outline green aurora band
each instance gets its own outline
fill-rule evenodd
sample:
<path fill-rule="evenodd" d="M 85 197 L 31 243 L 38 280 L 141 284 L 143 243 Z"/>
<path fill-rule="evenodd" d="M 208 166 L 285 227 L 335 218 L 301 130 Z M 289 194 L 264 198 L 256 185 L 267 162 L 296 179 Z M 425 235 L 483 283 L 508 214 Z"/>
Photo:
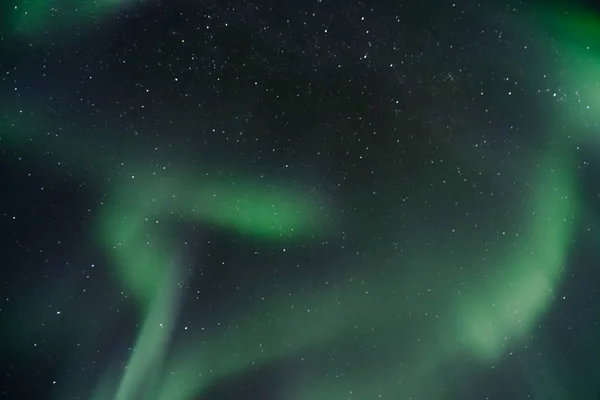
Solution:
<path fill-rule="evenodd" d="M 273 241 L 329 235 L 333 213 L 318 196 L 308 201 L 304 193 L 275 181 L 266 186 L 262 180 L 240 179 L 233 180 L 180 168 L 156 176 L 144 164 L 123 155 L 138 167 L 131 174 L 110 180 L 115 171 L 100 155 L 73 144 L 72 138 L 53 138 L 26 134 L 26 120 L 3 121 L 0 142 L 35 156 L 44 148 L 51 148 L 55 155 L 68 158 L 102 183 L 109 182 L 109 194 L 97 216 L 95 243 L 109 252 L 116 275 L 139 304 L 145 318 L 124 374 L 115 364 L 90 397 L 95 400 L 128 400 L 144 394 L 144 398 L 160 400 L 191 400 L 222 380 L 293 355 L 305 355 L 309 362 L 312 353 L 330 347 L 351 348 L 349 337 L 358 337 L 369 346 L 369 355 L 349 355 L 346 367 L 315 362 L 286 388 L 285 400 L 341 400 L 366 398 L 375 389 L 384 397 L 401 394 L 430 399 L 440 398 L 439 367 L 467 354 L 484 364 L 503 357 L 509 347 L 528 336 L 556 298 L 555 293 L 562 281 L 579 211 L 579 190 L 572 176 L 575 164 L 568 150 L 546 149 L 544 160 L 531 170 L 531 186 L 521 215 L 525 227 L 515 241 L 498 246 L 480 268 L 498 272 L 493 276 L 478 279 L 458 295 L 449 280 L 432 282 L 428 299 L 407 299 L 398 288 L 428 279 L 429 266 L 469 260 L 443 252 L 432 256 L 425 244 L 416 239 L 407 246 L 415 248 L 414 269 L 398 268 L 387 276 L 373 274 L 369 282 L 342 281 L 284 295 L 275 293 L 264 301 L 251 302 L 237 315 L 228 316 L 238 324 L 233 332 L 221 327 L 199 338 L 190 336 L 168 348 L 179 310 L 177 284 L 186 280 L 177 263 L 179 251 L 166 239 L 179 222 L 206 224 Z M 561 15 L 547 14 L 541 27 L 551 25 L 571 63 L 568 70 L 578 72 L 564 75 L 565 89 L 579 97 L 578 105 L 570 108 L 564 117 L 588 127 L 598 123 L 599 114 L 587 110 L 600 108 L 600 60 L 589 52 L 589 47 L 576 45 L 581 31 L 598 43 L 600 22 L 580 10 L 569 18 L 572 32 Z M 45 2 L 22 2 L 13 23 L 17 31 L 32 34 L 49 23 Z M 400 338 L 408 325 L 427 327 L 414 348 Z M 443 304 L 451 311 L 442 316 L 421 317 L 430 304 Z M 93 13 L 111 9 L 115 1 L 96 2 L 98 9 L 82 3 L 81 12 Z M 532 377 L 533 392 L 543 397 L 548 383 Z M 340 379 L 321 379 L 330 370 L 339 370 Z M 372 265 L 348 265 L 350 271 L 363 271 Z M 376 299 L 367 294 L 376 290 L 381 295 Z M 367 332 L 359 330 L 360 326 L 376 327 Z M 458 248 L 466 254 L 475 250 Z M 384 363 L 385 369 L 371 367 Z"/>

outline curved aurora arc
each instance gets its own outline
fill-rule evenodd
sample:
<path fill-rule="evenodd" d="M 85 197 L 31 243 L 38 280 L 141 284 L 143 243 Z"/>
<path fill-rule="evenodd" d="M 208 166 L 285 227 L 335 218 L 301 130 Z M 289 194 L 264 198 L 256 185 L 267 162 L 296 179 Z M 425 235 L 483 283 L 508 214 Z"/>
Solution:
<path fill-rule="evenodd" d="M 507 339 L 520 338 L 528 334 L 555 299 L 555 290 L 560 283 L 569 254 L 577 217 L 578 191 L 572 176 L 575 166 L 568 156 L 550 153 L 538 169 L 538 177 L 533 189 L 530 203 L 525 209 L 529 215 L 529 226 L 519 240 L 528 245 L 506 254 L 498 275 L 490 283 L 482 285 L 473 296 L 462 305 L 458 327 L 459 336 L 470 349 L 481 358 L 496 358 L 501 356 L 505 350 Z"/>
<path fill-rule="evenodd" d="M 181 250 L 175 247 L 171 248 L 168 234 L 183 222 L 220 228 L 267 241 L 284 241 L 288 244 L 295 240 L 326 235 L 332 228 L 332 213 L 325 201 L 313 190 L 308 197 L 307 192 L 278 181 L 260 179 L 242 178 L 214 178 L 206 171 L 198 177 L 198 171 L 184 168 L 158 173 L 148 173 L 148 168 L 141 163 L 131 169 L 127 176 L 123 176 L 96 149 L 103 147 L 101 141 L 96 141 L 94 146 L 88 146 L 67 135 L 56 137 L 32 132 L 28 119 L 20 116 L 9 121 L 5 120 L 0 135 L 0 142 L 34 158 L 49 148 L 54 157 L 69 160 L 72 165 L 77 165 L 85 177 L 101 182 L 110 181 L 107 198 L 96 219 L 95 243 L 107 250 L 116 276 L 145 313 L 144 322 L 125 372 L 121 378 L 117 367 L 112 368 L 93 394 L 94 399 L 128 399 L 141 395 L 152 399 L 147 387 L 148 378 L 155 379 L 157 394 L 166 388 L 155 375 L 160 372 L 179 308 L 177 287 L 185 283 L 185 275 L 177 263 Z M 121 153 L 127 164 L 136 165 L 136 161 Z M 66 392 L 77 386 L 74 381 L 72 386 L 66 385 Z"/>
<path fill-rule="evenodd" d="M 373 313 L 354 292 L 350 291 L 339 300 L 345 308 L 336 307 L 330 292 L 316 290 L 314 295 L 295 310 L 289 310 L 287 300 L 276 296 L 241 316 L 237 335 L 230 333 L 226 344 L 219 339 L 225 332 L 213 331 L 208 340 L 176 343 L 172 352 L 168 351 L 168 344 L 177 316 L 176 283 L 182 280 L 176 276 L 177 266 L 171 264 L 178 253 L 174 250 L 153 251 L 147 247 L 148 234 L 161 243 L 160 230 L 145 227 L 147 216 L 173 207 L 168 197 L 161 201 L 150 201 L 146 207 L 135 207 L 140 201 L 133 201 L 130 207 L 116 203 L 110 210 L 99 230 L 110 243 L 119 242 L 112 249 L 116 269 L 123 282 L 147 307 L 147 314 L 126 369 L 115 392 L 108 382 L 102 382 L 93 396 L 95 400 L 127 400 L 139 395 L 158 400 L 188 400 L 200 395 L 214 384 L 253 367 L 267 364 L 314 347 L 326 346 L 352 332 L 351 322 L 357 318 L 371 325 L 384 327 L 392 335 L 383 338 L 387 351 L 407 351 L 394 343 L 394 324 L 389 313 Z M 501 357 L 508 344 L 527 335 L 554 300 L 554 290 L 560 283 L 571 241 L 577 193 L 574 182 L 569 178 L 571 165 L 567 156 L 553 156 L 549 153 L 546 161 L 539 166 L 524 217 L 529 216 L 529 224 L 519 239 L 527 244 L 524 251 L 495 257 L 501 265 L 494 265 L 492 269 L 500 271 L 491 282 L 483 282 L 461 302 L 454 304 L 454 318 L 446 318 L 428 340 L 436 349 L 428 354 L 413 354 L 420 361 L 405 376 L 405 381 L 414 382 L 411 394 L 433 396 L 437 371 L 432 366 L 452 359 L 467 351 L 484 361 Z M 291 400 L 303 400 L 315 397 L 315 391 L 326 394 L 324 398 L 341 400 L 348 397 L 343 388 L 351 384 L 356 396 L 368 395 L 376 381 L 381 393 L 393 394 L 400 366 L 385 375 L 364 371 L 358 382 L 354 378 L 342 379 L 333 386 L 300 384 L 288 395 Z M 243 315 L 266 314 L 274 316 L 270 325 L 244 320 Z M 265 213 L 261 210 L 256 233 L 264 234 Z M 397 303 L 400 299 L 391 291 L 384 291 L 389 296 L 381 302 Z M 309 334 L 301 327 L 320 326 L 319 335 Z M 247 216 L 240 219 L 239 229 L 246 232 L 249 226 Z M 390 284 L 380 280 L 375 286 L 382 288 Z M 305 309 L 320 309 L 321 313 L 309 314 Z M 148 382 L 153 382 L 152 393 L 148 393 Z M 353 320 L 345 309 L 353 309 Z M 116 195 L 116 199 L 137 197 Z M 274 239 L 280 237 L 280 231 L 276 229 Z M 155 376 L 166 370 L 161 380 Z M 188 203 L 184 197 L 180 204 Z"/>
<path fill-rule="evenodd" d="M 435 396 L 437 370 L 434 366 L 461 356 L 465 352 L 472 353 L 483 363 L 500 357 L 509 345 L 528 334 L 554 300 L 554 290 L 560 283 L 571 241 L 574 224 L 573 206 L 576 202 L 576 187 L 571 179 L 568 159 L 562 158 L 559 166 L 549 156 L 547 162 L 539 166 L 537 182 L 534 186 L 527 209 L 531 215 L 528 226 L 521 239 L 528 244 L 524 253 L 509 254 L 493 268 L 500 271 L 491 282 L 483 283 L 478 291 L 466 295 L 465 300 L 454 305 L 454 318 L 443 318 L 440 326 L 425 339 L 436 351 L 417 354 L 398 342 L 397 334 L 403 330 L 403 323 L 395 323 L 390 312 L 375 313 L 355 291 L 350 291 L 345 295 L 338 295 L 338 302 L 353 311 L 349 312 L 342 307 L 336 307 L 332 294 L 324 291 L 305 303 L 300 311 L 287 309 L 277 304 L 286 304 L 285 299 L 275 297 L 264 309 L 255 311 L 273 315 L 276 322 L 266 327 L 255 324 L 243 326 L 233 345 L 219 342 L 217 333 L 214 341 L 203 344 L 185 343 L 177 347 L 169 368 L 173 373 L 166 376 L 157 400 L 177 400 L 192 399 L 215 382 L 254 366 L 268 363 L 295 353 L 301 354 L 310 347 L 325 348 L 339 342 L 352 333 L 356 319 L 370 326 L 381 327 L 386 333 L 377 337 L 376 343 L 386 350 L 372 350 L 382 357 L 391 353 L 404 354 L 412 360 L 410 370 L 399 364 L 393 366 L 385 373 L 362 370 L 359 377 L 349 372 L 346 378 L 315 385 L 315 379 L 328 373 L 326 366 L 307 373 L 309 377 L 299 378 L 286 398 L 293 400 L 305 400 L 317 398 L 348 400 L 347 388 L 352 387 L 353 398 L 366 398 L 372 394 L 374 386 L 387 397 L 398 393 L 398 376 L 404 376 L 405 386 L 400 393 L 417 396 Z M 389 287 L 408 278 L 399 274 L 394 282 L 378 281 L 373 285 L 388 296 L 380 300 L 381 304 L 397 304 L 402 298 Z M 312 335 L 300 327 L 321 326 L 319 335 Z M 305 309 L 322 309 L 321 316 L 308 314 Z M 262 353 L 260 343 L 271 351 Z M 403 309 L 401 303 L 395 309 Z"/>
<path fill-rule="evenodd" d="M 168 343 L 177 316 L 176 283 L 183 281 L 175 264 L 179 250 L 169 247 L 162 226 L 162 214 L 185 214 L 187 221 L 212 223 L 272 240 L 317 232 L 318 221 L 325 218 L 319 205 L 310 206 L 288 195 L 257 190 L 250 197 L 250 184 L 237 188 L 229 182 L 201 182 L 194 186 L 175 177 L 158 179 L 141 173 L 135 176 L 135 185 L 128 180 L 114 188 L 98 218 L 97 235 L 98 243 L 110 251 L 117 276 L 146 310 L 146 316 L 126 370 L 116 385 L 114 376 L 100 383 L 93 396 L 93 400 L 128 399 L 141 395 L 159 400 L 187 400 L 199 395 L 216 383 L 251 368 L 339 340 L 349 333 L 357 317 L 366 324 L 395 329 L 389 312 L 373 313 L 371 307 L 351 289 L 339 295 L 337 305 L 330 290 L 317 290 L 295 310 L 290 310 L 287 299 L 275 296 L 242 314 L 240 321 L 244 321 L 244 315 L 271 314 L 275 321 L 270 326 L 251 320 L 240 324 L 238 336 L 224 344 L 219 338 L 224 332 L 212 332 L 209 341 L 178 343 L 168 352 Z M 571 169 L 569 157 L 549 152 L 546 160 L 535 172 L 534 183 L 523 218 L 529 218 L 529 226 L 520 239 L 528 244 L 525 253 L 508 253 L 501 265 L 491 266 L 502 272 L 454 305 L 456 319 L 447 319 L 428 339 L 437 349 L 429 354 L 413 354 L 423 361 L 408 373 L 406 381 L 428 382 L 427 387 L 434 388 L 435 370 L 430 366 L 469 351 L 483 360 L 500 357 L 508 341 L 525 336 L 553 301 L 553 289 L 559 284 L 573 229 L 573 207 L 576 202 L 576 188 L 569 176 Z M 368 370 L 361 376 L 362 382 L 341 380 L 334 386 L 299 385 L 289 396 L 292 400 L 312 399 L 315 390 L 331 399 L 346 399 L 343 389 L 352 383 L 357 395 L 371 391 L 373 382 L 377 382 L 382 392 L 394 393 L 396 369 L 391 369 L 389 375 L 369 376 Z M 396 304 L 402 310 L 401 298 L 392 290 L 381 290 L 388 295 L 382 301 Z M 375 282 L 376 287 L 385 288 L 407 278 L 401 274 L 393 279 Z M 301 327 L 320 326 L 318 335 L 308 334 Z M 387 337 L 389 351 L 393 352 L 395 338 Z M 426 389 L 417 384 L 411 389 L 421 395 Z M 320 313 L 308 314 L 305 309 L 320 309 Z M 223 202 L 213 202 L 214 197 L 229 199 Z M 147 393 L 149 380 L 155 393 Z M 161 380 L 155 376 L 166 370 Z M 160 245 L 149 246 L 149 241 Z"/>
<path fill-rule="evenodd" d="M 172 352 L 168 347 L 179 306 L 175 287 L 184 279 L 176 264 L 179 250 L 170 246 L 162 220 L 168 223 L 171 214 L 183 215 L 186 221 L 213 224 L 269 240 L 289 239 L 319 233 L 328 214 L 322 204 L 307 202 L 293 190 L 258 188 L 257 182 L 243 180 L 236 184 L 220 180 L 188 181 L 175 172 L 159 178 L 142 173 L 135 177 L 135 186 L 130 179 L 114 185 L 105 207 L 99 215 L 95 235 L 98 244 L 109 250 L 115 270 L 122 284 L 132 292 L 144 311 L 144 320 L 125 372 L 114 366 L 98 385 L 91 398 L 95 400 L 127 400 L 143 394 L 147 399 L 166 400 L 188 400 L 200 395 L 215 383 L 249 368 L 339 340 L 353 329 L 343 309 L 337 307 L 330 290 L 316 290 L 311 297 L 305 296 L 302 307 L 290 312 L 286 300 L 275 296 L 244 314 L 271 313 L 275 322 L 269 326 L 250 321 L 242 322 L 236 340 L 225 343 L 220 340 L 221 332 L 213 332 L 207 342 L 193 341 L 176 344 Z M 300 377 L 285 400 L 305 400 L 317 398 L 348 400 L 348 386 L 353 386 L 353 399 L 367 396 L 376 384 L 382 393 L 397 393 L 397 375 L 401 373 L 412 383 L 411 394 L 433 396 L 436 379 L 434 365 L 468 352 L 484 362 L 501 357 L 510 341 L 526 337 L 551 305 L 563 274 L 577 214 L 577 186 L 571 177 L 574 166 L 569 155 L 549 150 L 534 174 L 533 183 L 522 216 L 527 222 L 518 240 L 526 245 L 513 252 L 497 249 L 495 270 L 501 271 L 490 281 L 482 281 L 461 300 L 449 305 L 453 310 L 426 339 L 436 346 L 430 353 L 412 355 L 421 362 L 409 372 L 399 364 L 392 365 L 386 374 L 367 372 L 358 377 L 349 374 L 333 383 L 314 384 L 306 377 Z M 397 338 L 397 330 L 390 312 L 374 313 L 355 292 L 347 291 L 336 301 L 346 308 L 358 310 L 358 319 L 366 323 L 385 327 L 390 333 L 384 335 L 385 353 L 394 353 L 402 349 Z M 569 110 L 569 117 L 581 123 L 581 113 L 594 106 L 596 90 L 592 82 L 598 60 L 584 55 L 586 50 L 568 46 L 573 64 L 582 65 L 589 75 L 573 75 L 566 85 L 589 89 L 578 93 L 584 103 L 581 110 Z M 382 300 L 403 311 L 402 298 L 389 289 Z M 379 276 L 373 286 L 386 288 L 395 283 Z M 322 326 L 319 335 L 309 334 L 297 327 Z M 58 150 L 67 157 L 76 158 L 69 150 L 66 145 Z M 97 167 L 94 174 L 99 180 L 105 172 Z M 305 309 L 321 309 L 321 313 L 308 314 Z M 8 137 L 8 141 L 19 142 L 18 137 Z M 407 278 L 400 274 L 393 281 Z M 318 369 L 311 374 L 325 373 Z"/>

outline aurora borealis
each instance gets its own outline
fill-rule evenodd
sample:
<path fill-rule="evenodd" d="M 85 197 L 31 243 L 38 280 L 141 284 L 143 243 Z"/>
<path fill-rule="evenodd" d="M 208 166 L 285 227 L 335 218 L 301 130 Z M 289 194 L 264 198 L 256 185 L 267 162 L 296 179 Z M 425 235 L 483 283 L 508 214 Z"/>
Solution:
<path fill-rule="evenodd" d="M 3 4 L 0 139 L 3 168 L 3 289 L 0 304 L 1 357 L 5 384 L 0 385 L 0 399 L 186 400 L 549 399 L 597 399 L 600 394 L 599 196 L 600 12 L 589 6 L 550 4 L 395 3 L 370 7 L 359 1 L 276 2 L 18 1 Z"/>

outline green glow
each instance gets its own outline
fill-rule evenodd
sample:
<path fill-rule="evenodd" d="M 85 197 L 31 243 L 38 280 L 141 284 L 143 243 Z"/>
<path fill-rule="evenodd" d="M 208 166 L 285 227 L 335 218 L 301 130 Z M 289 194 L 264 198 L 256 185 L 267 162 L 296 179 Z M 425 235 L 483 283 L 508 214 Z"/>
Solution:
<path fill-rule="evenodd" d="M 162 281 L 164 268 L 173 253 L 163 236 L 163 231 L 168 231 L 172 222 L 200 223 L 205 226 L 214 226 L 266 239 L 291 241 L 311 236 L 320 230 L 320 235 L 328 231 L 326 223 L 331 223 L 331 217 L 317 200 L 311 200 L 300 191 L 287 189 L 280 185 L 278 190 L 261 187 L 259 182 L 234 180 L 227 182 L 203 179 L 182 179 L 169 176 L 145 177 L 141 174 L 116 187 L 98 218 L 98 239 L 100 244 L 111 251 L 117 272 L 125 284 L 132 290 L 134 294 L 148 304 L 152 301 L 157 284 Z"/>
<path fill-rule="evenodd" d="M 164 274 L 167 279 L 163 283 L 162 290 L 157 294 L 147 316 L 125 373 L 120 384 L 115 400 L 126 400 L 134 398 L 144 389 L 142 393 L 154 395 L 156 388 L 148 387 L 152 384 L 158 387 L 157 376 L 161 371 L 160 367 L 165 356 L 169 339 L 175 323 L 177 314 L 176 289 L 176 274 L 172 272 L 176 268 L 172 267 L 169 274 Z M 154 392 L 148 393 L 149 389 Z"/>
<path fill-rule="evenodd" d="M 543 8 L 536 7 L 535 11 L 538 16 L 535 27 L 539 28 L 538 41 L 550 40 L 553 46 L 552 53 L 557 55 L 549 54 L 548 59 L 556 64 L 557 69 L 552 76 L 548 76 L 549 83 L 558 85 L 549 92 L 556 101 L 560 102 L 560 109 L 563 114 L 562 124 L 573 128 L 567 134 L 576 134 L 584 128 L 588 128 L 587 133 L 591 127 L 592 132 L 587 139 L 594 141 L 597 145 L 599 141 L 598 128 L 600 121 L 600 64 L 600 18 L 596 12 L 588 10 L 575 2 L 559 2 L 545 4 Z M 556 57 L 559 61 L 554 61 Z"/>
<path fill-rule="evenodd" d="M 116 276 L 129 294 L 136 299 L 147 316 L 114 398 L 125 400 L 140 395 L 149 396 L 147 382 L 155 382 L 154 397 L 174 400 L 188 398 L 199 390 L 198 377 L 190 379 L 201 364 L 215 370 L 215 365 L 221 365 L 219 377 L 244 369 L 249 363 L 287 354 L 288 347 L 271 350 L 261 357 L 258 352 L 247 355 L 248 364 L 226 356 L 233 353 L 222 348 L 222 356 L 210 358 L 210 363 L 206 362 L 205 349 L 193 350 L 194 346 L 183 349 L 184 358 L 165 370 L 178 372 L 162 376 L 167 348 L 179 306 L 175 290 L 179 266 L 173 264 L 178 252 L 167 239 L 170 232 L 183 223 L 211 228 L 219 228 L 269 241 L 283 241 L 288 245 L 300 239 L 304 240 L 322 236 L 336 228 L 331 209 L 318 192 L 290 186 L 284 182 L 246 177 L 241 173 L 216 173 L 172 167 L 168 171 L 148 167 L 123 153 L 119 159 L 125 161 L 127 174 L 96 150 L 104 147 L 101 141 L 92 146 L 67 136 L 49 136 L 29 131 L 28 119 L 15 112 L 18 117 L 4 121 L 0 138 L 4 144 L 12 146 L 35 157 L 40 153 L 46 154 L 45 148 L 51 149 L 54 157 L 78 166 L 100 182 L 109 182 L 107 194 L 96 215 L 96 244 L 108 251 Z M 93 395 L 96 400 L 113 398 L 110 382 L 103 381 Z M 289 328 L 282 336 L 294 333 L 296 346 L 314 341 L 296 328 Z M 247 343 L 257 337 L 244 334 L 238 342 L 241 347 Z M 261 330 L 262 334 L 270 334 L 275 341 L 278 333 Z M 291 327 L 301 319 L 288 317 Z M 260 324 L 253 324 L 246 329 L 260 328 Z M 216 340 L 211 353 L 219 346 Z M 186 384 L 180 383 L 183 376 Z"/>
<path fill-rule="evenodd" d="M 453 306 L 451 302 L 444 308 L 449 312 L 430 334 L 420 339 L 430 351 L 409 348 L 397 339 L 398 332 L 406 330 L 406 321 L 393 322 L 394 313 L 421 315 L 433 306 L 443 304 L 452 287 L 434 286 L 436 294 L 422 305 L 406 304 L 405 299 L 395 288 L 401 282 L 414 281 L 410 286 L 425 278 L 419 274 L 411 277 L 405 273 L 374 280 L 369 286 L 344 284 L 337 292 L 321 287 L 312 292 L 304 292 L 291 303 L 289 296 L 273 297 L 256 308 L 251 307 L 232 319 L 238 322 L 235 332 L 216 332 L 201 343 L 180 343 L 167 369 L 174 374 L 165 377 L 165 384 L 157 399 L 189 399 L 214 383 L 252 367 L 302 353 L 312 348 L 338 346 L 355 333 L 356 325 L 372 327 L 382 333 L 373 340 L 383 351 L 381 359 L 397 354 L 410 361 L 410 368 L 404 368 L 400 362 L 391 364 L 387 374 L 371 372 L 369 368 L 361 369 L 360 378 L 351 376 L 349 372 L 358 369 L 348 366 L 348 374 L 332 383 L 314 384 L 318 379 L 309 379 L 289 394 L 289 399 L 298 400 L 317 398 L 348 398 L 347 388 L 352 387 L 354 396 L 369 395 L 377 386 L 382 394 L 404 393 L 434 398 L 441 384 L 436 381 L 437 366 L 468 350 L 482 359 L 500 358 L 507 344 L 527 335 L 553 301 L 553 292 L 559 284 L 571 236 L 575 196 L 567 158 L 563 157 L 559 165 L 547 163 L 541 166 L 530 204 L 529 230 L 519 240 L 527 250 L 524 254 L 509 255 L 506 267 L 497 268 L 501 271 L 483 292 Z M 383 298 L 375 301 L 359 289 L 371 288 Z M 266 315 L 272 316 L 269 323 L 247 316 Z M 450 326 L 463 321 L 455 337 Z M 357 265 L 349 269 L 358 271 L 366 267 Z M 387 304 L 397 304 L 394 308 L 380 308 Z M 401 387 L 398 383 L 398 374 L 403 377 Z M 224 335 L 228 336 L 227 342 L 218 339 Z M 441 255 L 438 265 L 445 264 Z M 421 257 L 422 266 L 429 264 Z"/>
<path fill-rule="evenodd" d="M 50 1 L 44 0 L 20 0 L 11 12 L 10 23 L 15 34 L 29 36 L 34 35 L 42 38 L 45 32 L 59 28 L 71 27 L 75 25 L 81 26 L 82 23 L 91 23 L 135 2 L 135 0 L 79 0 L 75 1 L 67 0 Z"/>
<path fill-rule="evenodd" d="M 497 357 L 501 355 L 506 345 L 506 340 L 523 337 L 531 330 L 555 298 L 554 293 L 561 281 L 572 238 L 577 207 L 576 191 L 571 174 L 573 168 L 564 155 L 552 156 L 548 155 L 548 160 L 539 167 L 539 174 L 527 212 L 530 216 L 529 229 L 518 239 L 527 245 L 517 247 L 523 251 L 512 251 L 504 257 L 506 261 L 501 270 L 501 274 L 497 276 L 481 291 L 474 295 L 477 299 L 470 299 L 464 306 L 462 325 L 459 332 L 464 335 L 465 344 L 481 357 Z"/>
<path fill-rule="evenodd" d="M 542 159 L 531 172 L 530 192 L 520 195 L 523 211 L 517 224 L 524 229 L 509 240 L 491 245 L 487 261 L 475 260 L 481 249 L 454 242 L 429 244 L 434 234 L 424 239 L 407 236 L 401 247 L 413 252 L 390 261 L 376 256 L 364 262 L 342 266 L 348 276 L 333 282 L 318 282 L 308 288 L 298 286 L 247 302 L 242 309 L 222 317 L 235 322 L 235 328 L 212 327 L 200 337 L 193 334 L 169 347 L 180 306 L 177 285 L 185 283 L 177 260 L 181 249 L 169 240 L 172 231 L 183 224 L 222 229 L 267 241 L 291 242 L 326 236 L 337 229 L 334 213 L 322 195 L 274 180 L 248 176 L 238 171 L 219 175 L 209 166 L 192 170 L 181 165 L 162 172 L 123 152 L 117 158 L 125 161 L 126 169 L 112 163 L 96 150 L 103 147 L 100 139 L 90 147 L 70 137 L 47 137 L 42 134 L 24 134 L 30 126 L 26 117 L 3 120 L 1 143 L 37 156 L 47 147 L 87 172 L 107 190 L 94 219 L 95 244 L 107 251 L 116 277 L 124 290 L 136 300 L 144 319 L 126 370 L 114 367 L 111 375 L 100 381 L 92 396 L 93 400 L 128 400 L 140 395 L 155 400 L 188 400 L 202 395 L 213 385 L 241 373 L 289 357 L 299 358 L 331 348 L 341 348 L 348 357 L 335 365 L 312 363 L 285 391 L 284 400 L 371 398 L 374 392 L 387 398 L 400 395 L 442 400 L 438 367 L 470 353 L 482 365 L 503 356 L 507 348 L 527 338 L 554 302 L 563 277 L 579 209 L 577 185 L 573 178 L 576 167 L 567 149 L 544 149 Z M 600 58 L 586 47 L 573 45 L 583 36 L 590 39 L 590 47 L 599 44 L 593 40 L 600 31 L 594 18 L 578 12 L 569 18 L 576 30 L 561 30 L 565 22 L 560 18 L 553 20 L 569 63 L 564 76 L 568 95 L 578 98 L 557 121 L 566 118 L 588 126 L 600 122 L 600 113 L 588 112 L 600 108 Z M 20 32 L 34 33 L 54 23 L 47 13 L 47 2 L 23 2 L 14 21 Z M 475 263 L 481 271 L 495 271 L 493 276 L 476 275 L 460 282 L 455 267 Z M 111 9 L 114 2 L 105 1 L 97 7 L 81 2 L 81 12 L 91 19 Z M 368 356 L 355 351 L 358 340 L 369 343 Z M 539 382 L 547 378 L 532 375 L 531 384 L 543 398 Z M 340 372 L 334 379 L 323 378 L 333 370 Z M 409 289 L 422 287 L 418 297 Z M 562 144 L 566 138 L 555 135 L 554 139 Z M 62 17 L 74 21 L 74 13 Z"/>

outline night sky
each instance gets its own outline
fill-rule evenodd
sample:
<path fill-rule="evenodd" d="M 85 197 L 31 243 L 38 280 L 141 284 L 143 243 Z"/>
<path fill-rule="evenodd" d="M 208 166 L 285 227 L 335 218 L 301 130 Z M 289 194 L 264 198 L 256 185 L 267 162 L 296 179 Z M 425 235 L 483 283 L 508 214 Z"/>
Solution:
<path fill-rule="evenodd" d="M 565 2 L 386 1 L 375 4 L 354 0 L 222 0 L 8 0 L 0 5 L 0 399 L 103 400 L 447 400 L 598 400 L 600 388 L 600 11 L 587 3 Z"/>

